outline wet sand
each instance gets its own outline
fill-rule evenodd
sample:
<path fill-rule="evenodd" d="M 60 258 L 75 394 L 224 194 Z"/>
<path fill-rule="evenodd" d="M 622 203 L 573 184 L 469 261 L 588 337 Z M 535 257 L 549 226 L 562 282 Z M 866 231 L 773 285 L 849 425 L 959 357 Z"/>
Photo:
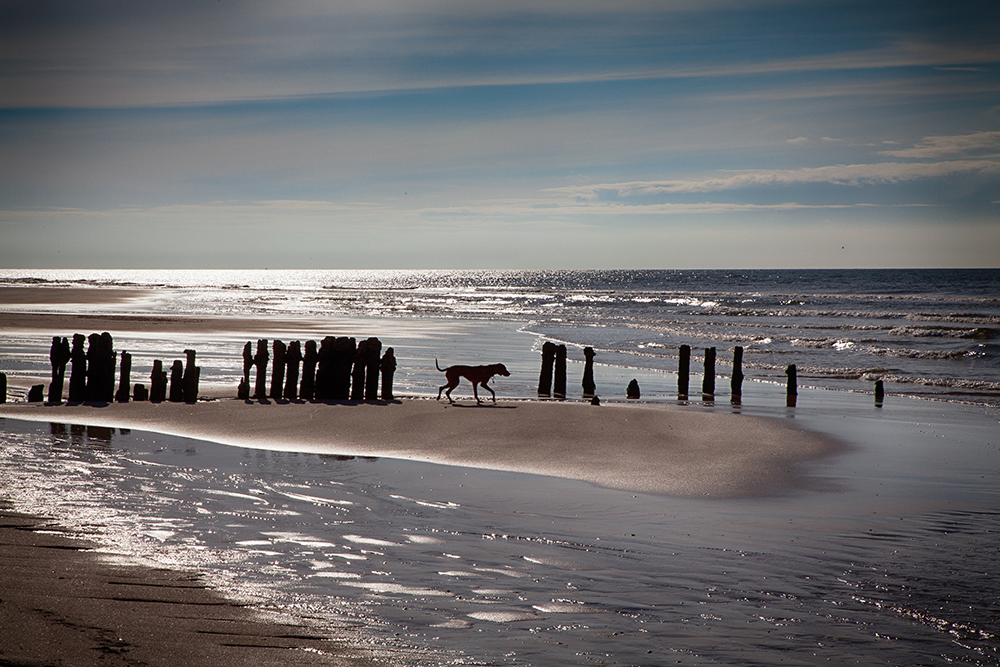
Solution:
<path fill-rule="evenodd" d="M 344 645 L 305 626 L 265 618 L 257 611 L 228 600 L 202 585 L 194 575 L 168 570 L 105 563 L 89 550 L 94 546 L 45 519 L 16 513 L 0 502 L 0 665 L 179 665 L 198 666 L 339 665 L 360 667 L 384 664 L 361 657 Z"/>
<path fill-rule="evenodd" d="M 406 459 L 449 465 L 538 474 L 585 481 L 611 488 L 685 497 L 739 497 L 773 495 L 809 485 L 802 463 L 840 451 L 841 446 L 829 438 L 788 427 L 777 420 L 730 414 L 710 414 L 668 406 L 608 404 L 597 406 L 574 402 L 502 401 L 496 404 L 412 399 L 387 404 L 215 401 L 194 404 L 150 403 L 111 404 L 99 407 L 84 405 L 7 404 L 0 407 L 0 417 L 145 430 L 255 448 Z"/>

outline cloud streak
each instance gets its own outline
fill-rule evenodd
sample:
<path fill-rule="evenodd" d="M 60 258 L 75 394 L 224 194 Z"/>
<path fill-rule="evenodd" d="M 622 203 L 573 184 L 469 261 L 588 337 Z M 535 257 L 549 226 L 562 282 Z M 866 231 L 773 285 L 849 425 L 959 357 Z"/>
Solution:
<path fill-rule="evenodd" d="M 552 192 L 580 199 L 594 199 L 605 193 L 611 193 L 623 198 L 652 195 L 704 193 L 760 187 L 788 186 L 803 184 L 826 184 L 855 187 L 879 184 L 892 184 L 922 179 L 939 178 L 956 175 L 1000 176 L 1000 160 L 965 160 L 928 163 L 888 162 L 869 164 L 836 165 L 785 170 L 756 169 L 701 178 L 597 184 L 548 189 Z"/>

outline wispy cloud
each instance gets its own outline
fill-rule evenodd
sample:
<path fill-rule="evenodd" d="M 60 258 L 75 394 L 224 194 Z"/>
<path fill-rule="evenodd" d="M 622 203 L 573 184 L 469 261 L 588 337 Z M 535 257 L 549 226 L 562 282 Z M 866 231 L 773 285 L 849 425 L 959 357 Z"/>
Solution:
<path fill-rule="evenodd" d="M 894 183 L 959 174 L 977 174 L 1000 175 L 1000 160 L 966 160 L 931 163 L 912 163 L 888 162 L 868 164 L 836 165 L 786 170 L 745 170 L 733 172 L 723 172 L 719 175 L 700 178 L 654 181 L 637 181 L 554 188 L 549 190 L 581 199 L 594 199 L 605 193 L 611 193 L 623 198 L 646 195 L 719 192 L 746 188 L 820 183 L 847 186 Z"/>
<path fill-rule="evenodd" d="M 880 155 L 901 158 L 926 158 L 935 159 L 961 157 L 1000 157 L 1000 131 L 985 131 L 965 135 L 945 136 L 929 136 L 912 148 L 888 151 L 880 151 Z"/>

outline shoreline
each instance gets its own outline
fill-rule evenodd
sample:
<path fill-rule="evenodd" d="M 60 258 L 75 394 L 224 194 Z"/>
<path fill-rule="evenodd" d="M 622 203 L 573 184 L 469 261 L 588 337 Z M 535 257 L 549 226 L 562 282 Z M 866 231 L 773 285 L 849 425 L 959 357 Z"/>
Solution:
<path fill-rule="evenodd" d="M 197 575 L 182 571 L 106 562 L 92 551 L 93 545 L 82 537 L 59 527 L 51 520 L 14 511 L 7 501 L 0 502 L 0 663 L 13 665 L 48 664 L 99 665 L 225 665 L 298 666 L 329 665 L 372 667 L 386 664 L 366 657 L 340 639 L 328 637 L 307 626 L 274 618 L 267 618 L 253 608 L 232 601 L 200 582 Z"/>
<path fill-rule="evenodd" d="M 386 403 L 251 402 L 232 399 L 196 403 L 139 403 L 95 405 L 0 404 L 0 417 L 38 421 L 136 429 L 250 448 L 405 459 L 445 465 L 534 474 L 580 480 L 608 488 L 672 496 L 728 498 L 777 495 L 809 486 L 806 463 L 843 451 L 845 446 L 826 436 L 791 427 L 775 419 L 731 414 L 712 414 L 660 405 L 589 404 L 569 402 L 507 401 L 477 405 L 471 402 L 444 403 L 429 399 L 409 399 Z"/>

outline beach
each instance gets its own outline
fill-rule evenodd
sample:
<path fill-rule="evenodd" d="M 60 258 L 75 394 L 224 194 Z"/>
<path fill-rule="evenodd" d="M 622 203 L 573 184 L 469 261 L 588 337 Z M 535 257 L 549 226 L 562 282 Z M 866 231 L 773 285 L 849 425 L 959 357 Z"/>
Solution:
<path fill-rule="evenodd" d="M 152 326 L 143 290 L 105 300 L 95 288 L 64 303 L 92 298 L 87 323 L 120 339 L 182 348 L 196 341 L 207 378 L 197 403 L 29 404 L 16 400 L 31 383 L 48 381 L 30 363 L 12 377 L 12 402 L 0 407 L 5 444 L 0 473 L 13 519 L 86 537 L 89 550 L 47 550 L 87 558 L 67 568 L 126 567 L 138 579 L 197 582 L 197 590 L 246 613 L 254 636 L 296 635 L 295 648 L 276 651 L 287 664 L 337 664 L 347 656 L 396 664 L 732 664 L 837 660 L 866 664 L 928 661 L 928 641 L 937 655 L 995 665 L 997 473 L 997 413 L 989 408 L 892 397 L 878 409 L 866 395 L 800 387 L 798 407 L 786 408 L 781 385 L 748 382 L 742 402 L 663 399 L 675 377 L 649 369 L 598 367 L 602 403 L 529 399 L 538 370 L 532 335 L 516 322 L 359 318 L 158 316 Z M 377 334 L 398 350 L 404 389 L 392 402 L 236 400 L 240 340 L 260 336 L 313 337 L 330 330 Z M 434 400 L 441 375 L 407 365 L 443 354 L 509 362 L 513 377 L 495 380 L 499 401 L 476 404 L 466 383 L 455 390 L 456 403 Z M 30 303 L 46 298 L 19 293 L 16 317 L 0 317 L 3 338 L 27 341 L 33 355 L 45 354 L 51 335 L 65 335 L 78 322 Z M 634 375 L 653 399 L 633 403 L 613 396 Z M 152 622 L 143 610 L 129 651 L 151 651 L 140 629 Z M 54 588 L 45 598 L 64 609 L 88 607 Z M 959 571 L 934 565 L 959 560 Z"/>

